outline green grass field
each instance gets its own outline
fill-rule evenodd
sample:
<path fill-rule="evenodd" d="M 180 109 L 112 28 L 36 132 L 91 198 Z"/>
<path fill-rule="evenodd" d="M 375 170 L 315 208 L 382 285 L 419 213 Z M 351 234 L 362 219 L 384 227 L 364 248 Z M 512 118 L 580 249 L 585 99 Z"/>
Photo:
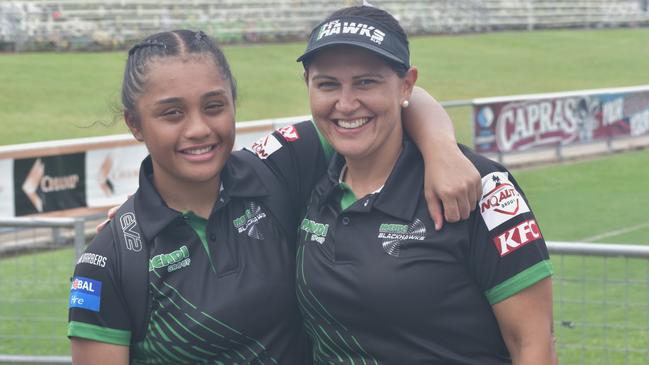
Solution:
<path fill-rule="evenodd" d="M 513 32 L 458 36 L 418 37 L 412 40 L 413 63 L 420 68 L 420 84 L 440 100 L 639 85 L 648 83 L 649 29 L 624 29 L 620 30 Z M 92 53 L 88 54 L 0 54 L 0 145 L 126 132 L 120 120 L 107 127 L 115 117 L 124 53 Z M 649 151 L 636 151 L 594 159 L 513 172 L 529 198 L 546 240 L 649 244 Z M 647 353 L 612 351 L 626 348 L 646 350 L 649 344 L 647 279 L 649 274 L 648 261 L 555 257 L 555 309 L 559 344 L 574 347 L 561 349 L 560 354 L 563 364 L 624 364 L 647 364 Z M 72 268 L 72 250 L 64 250 L 0 259 L 0 354 L 68 354 L 65 332 L 68 281 Z M 234 46 L 225 48 L 240 88 L 238 121 L 307 114 L 308 107 L 300 66 L 293 61 L 303 48 L 303 43 L 253 46 Z M 455 123 L 459 140 L 470 144 L 469 111 L 463 108 L 450 110 Z M 598 321 L 605 317 L 613 325 L 605 331 L 599 328 L 561 326 L 562 321 L 582 323 Z M 644 326 L 638 331 L 622 332 L 614 326 L 624 322 Z M 587 346 L 600 346 L 605 343 L 612 349 L 610 353 L 587 350 Z M 615 305 L 624 300 L 643 303 L 643 307 Z M 619 281 L 626 285 L 606 284 L 603 278 Z M 26 319 L 36 320 L 37 328 L 26 326 Z M 592 303 L 580 303 L 581 298 L 587 296 Z M 602 302 L 613 303 L 605 308 Z"/>

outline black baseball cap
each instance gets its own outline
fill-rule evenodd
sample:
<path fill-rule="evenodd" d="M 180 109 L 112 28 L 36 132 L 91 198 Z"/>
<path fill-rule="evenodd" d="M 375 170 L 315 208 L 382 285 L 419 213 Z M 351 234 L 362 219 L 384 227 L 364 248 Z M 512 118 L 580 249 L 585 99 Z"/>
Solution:
<path fill-rule="evenodd" d="M 406 69 L 410 68 L 408 43 L 407 39 L 384 24 L 373 19 L 360 16 L 343 16 L 328 19 L 316 26 L 312 31 L 305 52 L 296 61 L 303 62 L 311 57 L 318 51 L 326 47 L 338 45 L 350 45 L 360 47 L 376 53 L 389 61 L 403 65 Z"/>

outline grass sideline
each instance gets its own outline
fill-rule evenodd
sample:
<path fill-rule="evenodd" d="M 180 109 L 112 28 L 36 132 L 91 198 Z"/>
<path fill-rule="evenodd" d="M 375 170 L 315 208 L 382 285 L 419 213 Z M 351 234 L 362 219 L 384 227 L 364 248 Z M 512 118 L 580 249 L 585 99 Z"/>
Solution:
<path fill-rule="evenodd" d="M 490 33 L 455 36 L 415 37 L 411 39 L 412 61 L 420 70 L 419 84 L 440 100 L 452 100 L 503 95 L 549 92 L 649 84 L 649 75 L 646 71 L 646 61 L 649 57 L 649 28 L 636 29 L 564 30 Z M 119 101 L 119 91 L 126 52 L 108 53 L 46 53 L 0 54 L 0 118 L 3 122 L 0 145 L 127 132 L 116 112 Z M 308 114 L 308 103 L 300 65 L 294 60 L 304 49 L 303 42 L 272 45 L 226 46 L 225 51 L 238 82 L 240 93 L 237 116 L 239 121 Z M 470 112 L 467 108 L 450 110 L 461 142 L 470 143 Z"/>
<path fill-rule="evenodd" d="M 420 69 L 420 83 L 440 100 L 649 84 L 646 62 L 649 57 L 649 28 L 587 31 L 549 31 L 412 38 L 413 61 Z M 3 122 L 0 144 L 125 132 L 120 122 L 109 128 L 98 126 L 80 128 L 93 121 L 109 121 L 112 117 L 107 105 L 116 104 L 124 54 L 102 53 L 98 54 L 44 54 L 0 55 L 0 85 L 12 85 L 0 87 L 0 118 Z M 573 241 L 647 224 L 649 195 L 649 151 L 638 151 L 591 160 L 513 172 L 529 198 L 546 239 Z M 0 337 L 0 353 L 68 354 L 68 344 L 65 338 L 66 303 L 73 251 L 66 249 L 0 260 L 0 336 L 15 332 L 10 338 Z M 307 102 L 299 64 L 292 62 L 303 47 L 302 43 L 225 48 L 240 86 L 239 120 L 307 114 Z M 620 307 L 606 312 L 596 302 L 585 307 L 570 305 L 571 301 L 578 301 L 582 282 L 595 300 L 619 301 L 625 295 L 635 301 L 648 300 L 635 294 L 647 286 L 603 287 L 597 280 L 603 277 L 616 279 L 629 271 L 635 281 L 647 282 L 647 263 L 612 261 L 603 266 L 579 258 L 559 258 L 552 258 L 559 277 L 574 278 L 568 282 L 555 283 L 556 321 L 580 319 L 595 320 L 603 315 L 609 319 L 647 323 L 646 301 L 641 309 Z M 607 343 L 613 348 L 647 346 L 649 335 L 645 332 L 625 334 L 611 327 L 606 335 L 602 331 L 558 326 L 557 333 L 560 344 L 577 344 L 583 337 L 591 346 Z M 559 352 L 563 363 L 605 364 L 608 357 L 613 363 L 621 363 L 627 355 L 631 364 L 646 364 L 646 354 L 609 354 L 577 348 Z M 630 232 L 605 238 L 601 242 L 649 244 L 649 228 L 641 228 Z M 467 110 L 451 110 L 460 141 L 470 142 Z M 27 330 L 22 319 L 30 317 L 40 322 L 38 331 Z M 53 344 L 38 336 L 58 338 Z M 273 60 L 260 68 L 258 60 Z M 9 315 L 18 317 L 16 321 L 5 320 Z M 31 278 L 37 268 L 39 277 Z"/>

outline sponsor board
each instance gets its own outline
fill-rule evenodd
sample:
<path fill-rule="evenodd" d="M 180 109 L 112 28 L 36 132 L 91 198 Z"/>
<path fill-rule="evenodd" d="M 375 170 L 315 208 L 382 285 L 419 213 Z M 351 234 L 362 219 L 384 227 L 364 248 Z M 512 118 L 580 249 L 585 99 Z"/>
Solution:
<path fill-rule="evenodd" d="M 84 153 L 77 153 L 55 156 L 20 159 L 14 160 L 13 172 L 14 180 L 15 214 L 19 216 L 81 207 L 86 207 Z"/>
<path fill-rule="evenodd" d="M 474 103 L 474 134 L 475 148 L 477 152 L 500 152 L 523 151 L 535 148 L 607 140 L 611 138 L 649 134 L 649 90 L 634 90 L 627 91 L 623 90 L 615 91 L 590 92 L 580 95 L 576 93 L 564 94 L 543 94 L 526 97 L 513 97 L 508 100 L 494 98 L 486 101 L 478 100 Z"/>
<path fill-rule="evenodd" d="M 13 217 L 15 213 L 14 201 L 13 160 L 8 159 L 6 160 L 0 160 L 0 216 L 9 217 Z"/>
<path fill-rule="evenodd" d="M 87 152 L 85 164 L 86 172 L 86 189 L 87 203 L 89 207 L 95 207 L 119 205 L 125 201 L 129 194 L 134 194 L 138 186 L 139 170 L 141 162 L 147 155 L 147 151 L 145 145 L 135 145 L 121 148 L 93 150 Z"/>
<path fill-rule="evenodd" d="M 72 281 L 69 300 L 69 308 L 79 308 L 97 312 L 100 310 L 101 298 L 102 282 L 88 278 L 79 276 L 75 276 Z"/>
<path fill-rule="evenodd" d="M 509 180 L 509 174 L 506 172 L 495 172 L 489 174 L 482 178 L 483 194 L 479 203 L 480 212 L 485 223 L 489 231 L 516 216 L 530 211 L 528 206 L 520 193 L 516 188 Z"/>
<path fill-rule="evenodd" d="M 542 235 L 538 226 L 535 220 L 527 220 L 507 230 L 493 239 L 494 244 L 501 257 L 505 256 L 515 251 L 529 243 L 542 238 Z"/>

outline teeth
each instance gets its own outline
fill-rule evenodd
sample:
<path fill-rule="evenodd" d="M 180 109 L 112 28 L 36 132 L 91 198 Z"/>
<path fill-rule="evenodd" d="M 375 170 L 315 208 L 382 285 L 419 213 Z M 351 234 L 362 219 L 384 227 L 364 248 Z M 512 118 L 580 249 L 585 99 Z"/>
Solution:
<path fill-rule="evenodd" d="M 349 129 L 359 128 L 365 124 L 369 121 L 369 118 L 358 118 L 360 119 L 346 120 L 337 120 L 337 125 L 342 128 Z"/>
<path fill-rule="evenodd" d="M 207 147 L 196 149 L 187 149 L 183 151 L 184 153 L 192 155 L 198 155 L 206 153 L 210 151 L 215 147 L 213 146 L 209 146 Z"/>

